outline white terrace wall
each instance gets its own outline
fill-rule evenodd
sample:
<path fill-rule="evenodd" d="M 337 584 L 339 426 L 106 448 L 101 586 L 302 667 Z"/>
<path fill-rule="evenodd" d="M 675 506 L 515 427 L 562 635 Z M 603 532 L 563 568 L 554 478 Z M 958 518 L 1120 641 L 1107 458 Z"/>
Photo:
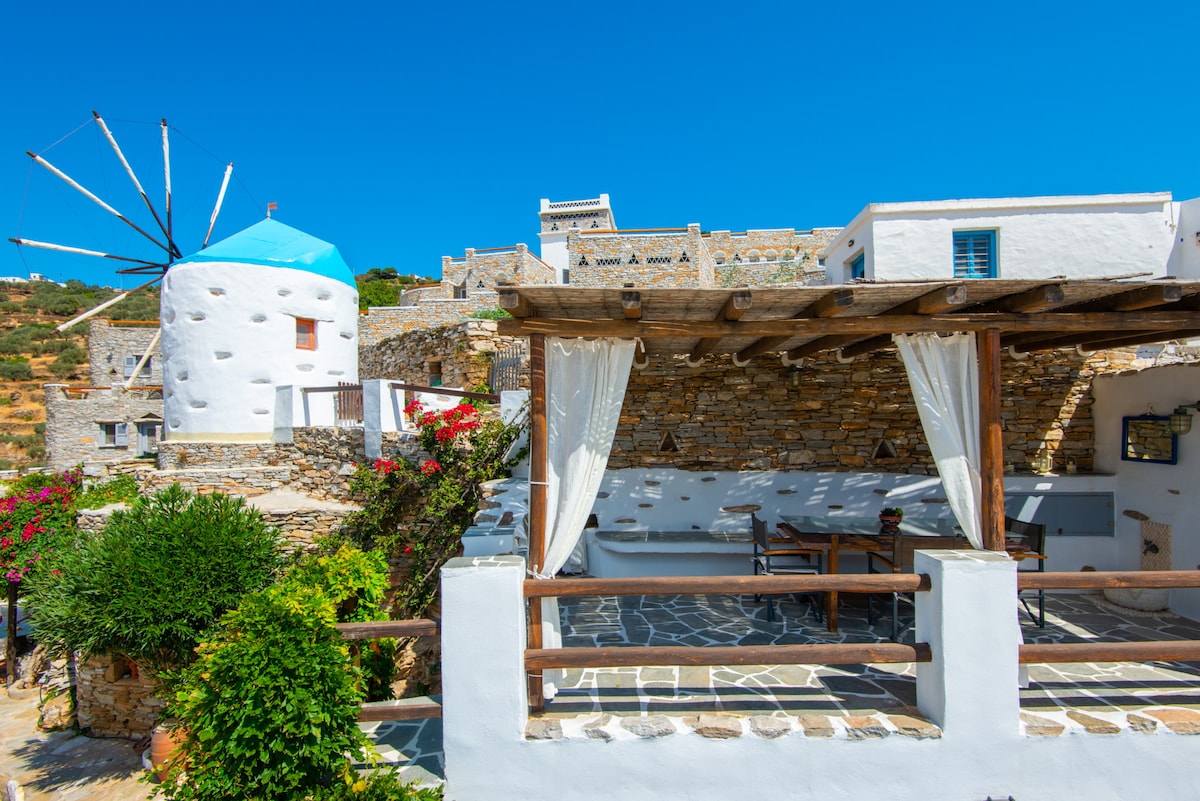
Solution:
<path fill-rule="evenodd" d="M 836 713 L 815 715 L 830 721 L 816 737 L 796 718 L 708 715 L 686 717 L 594 715 L 567 721 L 528 718 L 525 644 L 524 561 L 514 556 L 451 560 L 442 571 L 442 633 L 443 742 L 448 801 L 522 801 L 539 792 L 561 801 L 669 798 L 710 801 L 744 797 L 813 801 L 886 798 L 890 801 L 1004 798 L 1083 801 L 1198 797 L 1200 782 L 1194 766 L 1200 747 L 1200 737 L 1176 735 L 1160 725 L 1143 734 L 1121 713 L 1111 716 L 1116 734 L 1092 734 L 1063 714 L 1064 735 L 1038 736 L 1019 718 L 1017 643 L 1013 628 L 1014 563 L 1000 554 L 932 551 L 918 554 L 917 571 L 931 575 L 932 591 L 917 594 L 917 639 L 930 644 L 934 661 L 917 665 L 917 704 L 936 727 L 914 726 L 891 715 L 872 716 L 869 735 L 859 721 Z"/>
<path fill-rule="evenodd" d="M 1194 279 L 1200 277 L 1200 198 L 1175 203 L 1175 214 L 1177 221 L 1175 241 L 1168 268 L 1168 274 L 1187 279 Z"/>
<path fill-rule="evenodd" d="M 1114 476 L 1117 492 L 1116 545 L 1121 563 L 1134 570 L 1140 563 L 1142 541 L 1139 516 L 1172 527 L 1172 569 L 1200 569 L 1200 539 L 1196 535 L 1196 521 L 1200 519 L 1200 494 L 1197 489 L 1200 472 L 1200 417 L 1196 417 L 1193 431 L 1177 438 L 1178 461 L 1176 465 L 1122 461 L 1122 417 L 1146 414 L 1149 408 L 1161 415 L 1169 415 L 1177 405 L 1200 402 L 1200 364 L 1179 364 L 1101 377 L 1095 384 L 1096 456 L 1097 469 Z M 1171 610 L 1193 619 L 1200 618 L 1200 589 L 1171 590 Z"/>
<path fill-rule="evenodd" d="M 1147 273 L 1156 277 L 1165 275 L 1175 236 L 1173 211 L 1169 192 L 1134 195 L 1104 195 L 1079 197 L 1018 198 L 870 204 L 844 229 L 828 250 L 827 269 L 832 284 L 849 280 L 848 263 L 860 253 L 864 255 L 865 278 L 881 281 L 912 279 L 947 279 L 953 277 L 953 235 L 956 230 L 997 230 L 998 277 L 1008 279 L 1045 279 L 1055 276 L 1075 279 Z"/>

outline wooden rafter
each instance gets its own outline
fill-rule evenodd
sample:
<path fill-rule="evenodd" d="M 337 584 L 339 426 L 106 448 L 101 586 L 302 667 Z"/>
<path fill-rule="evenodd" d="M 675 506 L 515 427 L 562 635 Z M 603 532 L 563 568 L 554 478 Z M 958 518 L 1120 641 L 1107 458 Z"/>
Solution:
<path fill-rule="evenodd" d="M 853 290 L 839 289 L 830 292 L 796 315 L 793 319 L 826 319 L 840 314 L 850 308 L 854 302 Z M 775 350 L 792 336 L 790 335 L 765 336 L 742 349 L 737 355 L 737 359 L 743 362 L 762 354 Z"/>
<path fill-rule="evenodd" d="M 752 297 L 750 291 L 740 290 L 731 294 L 725 303 L 716 319 L 730 322 L 739 320 L 752 304 Z M 720 337 L 700 339 L 689 354 L 689 360 L 694 363 L 712 351 L 720 343 Z"/>

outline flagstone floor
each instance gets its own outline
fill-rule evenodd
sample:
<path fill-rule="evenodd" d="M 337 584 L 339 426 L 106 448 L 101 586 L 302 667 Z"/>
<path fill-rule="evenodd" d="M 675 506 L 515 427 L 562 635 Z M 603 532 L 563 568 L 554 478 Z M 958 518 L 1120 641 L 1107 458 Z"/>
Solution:
<path fill-rule="evenodd" d="M 868 719 L 875 715 L 917 717 L 914 670 L 911 664 L 863 666 L 778 666 L 601 668 L 563 671 L 559 691 L 539 718 L 578 728 L 605 715 L 620 718 L 658 715 L 689 720 L 704 715 L 809 720 L 813 714 L 835 720 Z M 850 598 L 842 605 L 840 633 L 827 633 L 807 603 L 776 599 L 775 621 L 767 621 L 765 604 L 755 604 L 750 596 L 667 596 L 560 599 L 564 646 L 782 644 L 885 641 L 891 628 L 887 619 L 869 625 L 861 599 Z M 1066 730 L 1107 731 L 1103 726 L 1127 728 L 1150 724 L 1141 712 L 1164 707 L 1200 710 L 1200 663 L 1154 663 L 1030 665 L 1028 686 L 1020 691 L 1023 719 L 1029 733 L 1058 734 Z M 1092 595 L 1047 595 L 1047 626 L 1040 630 L 1021 612 L 1020 619 L 1025 642 L 1060 642 L 1200 639 L 1200 623 L 1173 615 L 1123 611 Z M 362 724 L 376 742 L 384 762 L 400 766 L 405 779 L 426 784 L 444 781 L 440 720 Z"/>
<path fill-rule="evenodd" d="M 789 666 L 601 668 L 563 671 L 561 690 L 545 709 L 549 716 L 674 714 L 691 715 L 704 713 L 865 715 L 877 712 L 912 713 L 915 702 L 914 668 L 911 664 L 863 666 Z M 746 595 L 561 599 L 564 646 L 645 645 L 734 645 L 885 641 L 891 629 L 888 619 L 869 624 L 862 599 L 853 597 L 842 604 L 840 632 L 832 635 L 818 622 L 808 604 L 777 600 L 775 622 L 768 622 L 765 607 Z M 1031 712 L 1055 709 L 1126 710 L 1161 705 L 1200 707 L 1200 663 L 1084 663 L 1029 666 L 1030 685 L 1021 691 L 1022 708 Z M 1025 642 L 1059 642 L 1200 639 L 1200 624 L 1168 613 L 1156 616 L 1138 612 L 1123 612 L 1092 595 L 1047 595 L 1047 628 L 1039 629 L 1022 613 L 1020 617 Z M 911 629 L 903 639 L 912 642 Z"/>

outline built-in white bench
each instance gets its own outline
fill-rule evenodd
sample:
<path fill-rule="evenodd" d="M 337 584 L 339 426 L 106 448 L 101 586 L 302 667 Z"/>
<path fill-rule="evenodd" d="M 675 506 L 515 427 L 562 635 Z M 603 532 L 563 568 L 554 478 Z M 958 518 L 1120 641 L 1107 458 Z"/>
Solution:
<path fill-rule="evenodd" d="M 752 538 L 750 531 L 621 531 L 589 530 L 584 532 L 588 558 L 588 574 L 599 577 L 682 576 L 694 575 L 742 575 L 751 573 Z"/>

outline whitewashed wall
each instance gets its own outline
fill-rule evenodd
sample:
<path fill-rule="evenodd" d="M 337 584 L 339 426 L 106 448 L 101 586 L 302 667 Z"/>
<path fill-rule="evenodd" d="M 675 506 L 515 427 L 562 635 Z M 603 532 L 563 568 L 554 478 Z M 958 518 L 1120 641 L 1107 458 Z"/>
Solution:
<path fill-rule="evenodd" d="M 1117 734 L 1085 734 L 1080 728 L 1053 738 L 1023 733 L 1017 719 L 1017 647 L 1012 628 L 1013 562 L 997 555 L 935 551 L 919 555 L 921 571 L 931 574 L 933 590 L 918 599 L 918 636 L 931 644 L 935 662 L 918 666 L 917 689 L 919 709 L 943 730 L 941 738 L 921 739 L 896 735 L 872 739 L 806 737 L 796 729 L 771 740 L 746 730 L 729 740 L 698 735 L 685 719 L 674 719 L 674 733 L 641 737 L 610 721 L 608 737 L 591 737 L 581 727 L 599 715 L 562 722 L 562 739 L 525 740 L 527 678 L 523 663 L 526 623 L 521 587 L 526 575 L 524 561 L 514 556 L 451 560 L 442 571 L 443 739 L 448 801 L 524 801 L 532 797 L 551 797 L 559 801 L 610 801 L 614 799 L 678 799 L 720 801 L 742 797 L 804 801 L 975 799 L 1053 799 L 1057 801 L 1125 801 L 1129 799 L 1188 799 L 1200 796 L 1200 781 L 1194 766 L 1200 738 L 1159 731 L 1147 735 L 1122 726 Z"/>
<path fill-rule="evenodd" d="M 1168 272 L 1180 278 L 1200 278 L 1200 198 L 1175 203 L 1175 214 L 1177 226 L 1173 250 Z"/>
<path fill-rule="evenodd" d="M 165 425 L 168 440 L 270 441 L 273 430 L 277 386 L 311 387 L 336 385 L 339 381 L 357 382 L 357 291 L 350 285 L 303 270 L 228 262 L 200 262 L 175 265 L 164 279 L 161 307 Z M 296 349 L 296 317 L 317 320 L 316 350 Z"/>
<path fill-rule="evenodd" d="M 947 279 L 953 278 L 953 235 L 955 231 L 997 229 L 999 278 L 1030 279 L 1060 276 L 1076 279 L 1148 272 L 1157 277 L 1165 274 L 1174 243 L 1173 215 L 1170 193 L 920 202 L 871 205 L 864 209 L 829 248 L 826 264 L 832 283 L 844 280 L 844 265 L 866 244 L 866 277 L 874 280 Z"/>
<path fill-rule="evenodd" d="M 1095 386 L 1096 465 L 1098 470 L 1113 474 L 1117 488 L 1116 507 L 1116 545 L 1119 563 L 1135 570 L 1140 564 L 1140 522 L 1123 514 L 1126 509 L 1149 515 L 1151 520 L 1172 526 L 1173 569 L 1196 569 L 1200 564 L 1200 539 L 1197 535 L 1200 507 L 1200 416 L 1194 414 L 1194 429 L 1178 438 L 1178 463 L 1174 465 L 1122 461 L 1122 417 L 1143 415 L 1152 407 L 1155 414 L 1169 415 L 1178 404 L 1200 402 L 1200 365 L 1168 365 L 1135 372 L 1096 378 Z M 1200 618 L 1200 590 L 1172 590 L 1170 607 L 1178 613 L 1194 619 Z"/>

